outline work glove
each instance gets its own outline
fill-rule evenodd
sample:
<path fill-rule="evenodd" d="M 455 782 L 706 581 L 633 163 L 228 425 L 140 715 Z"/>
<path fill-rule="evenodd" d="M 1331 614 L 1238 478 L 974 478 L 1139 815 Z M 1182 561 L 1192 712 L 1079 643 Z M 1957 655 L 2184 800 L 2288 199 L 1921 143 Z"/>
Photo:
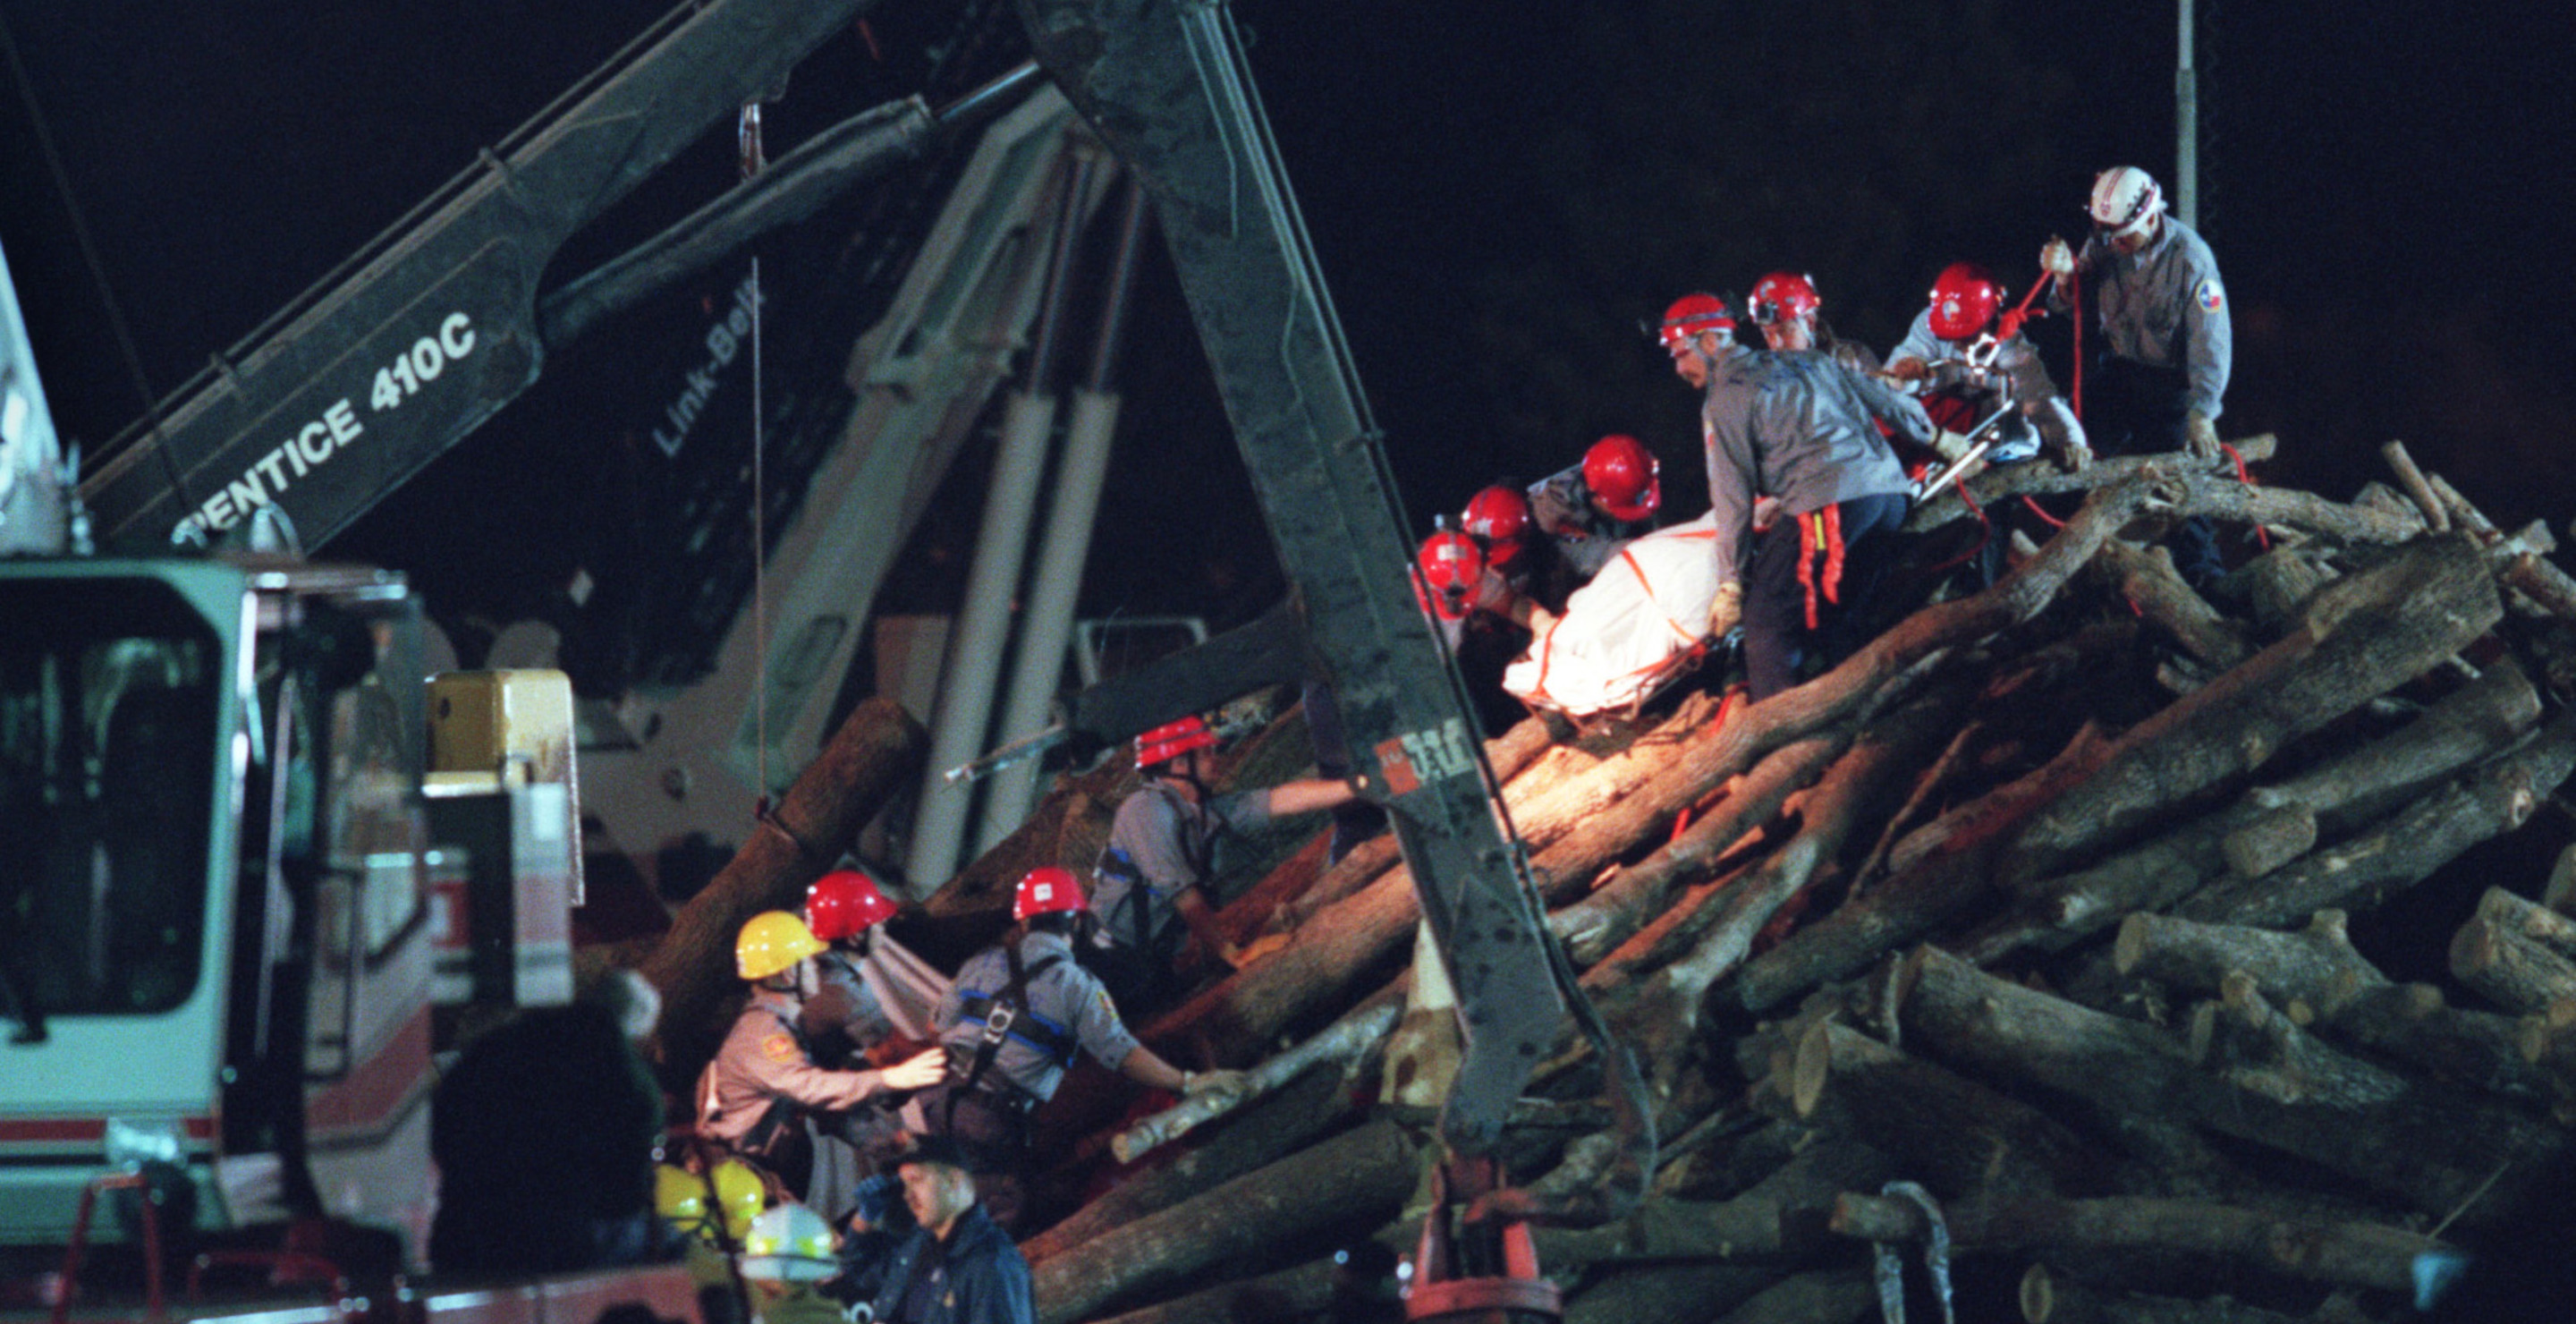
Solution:
<path fill-rule="evenodd" d="M 1887 366 L 1882 375 L 1900 382 L 1920 382 L 1930 374 L 1930 368 L 1923 360 L 1909 356 Z"/>
<path fill-rule="evenodd" d="M 1217 1069 L 1208 1071 L 1184 1073 L 1183 1092 L 1186 1096 L 1195 1097 L 1212 1094 L 1221 1097 L 1229 1097 L 1240 1093 L 1246 1086 L 1245 1073 L 1236 1070 Z"/>
<path fill-rule="evenodd" d="M 2186 416 L 2184 434 L 2186 449 L 2192 458 L 2203 461 L 2217 460 L 2222 454 L 2221 443 L 2212 421 L 2202 410 L 2192 409 Z"/>
<path fill-rule="evenodd" d="M 1742 586 L 1740 581 L 1730 581 L 1719 586 L 1711 601 L 1705 633 L 1711 639 L 1722 638 L 1740 623 L 1742 616 Z"/>
<path fill-rule="evenodd" d="M 1756 497 L 1751 516 L 1751 526 L 1756 533 L 1766 532 L 1777 519 L 1780 507 L 1778 498 L 1767 496 Z"/>
<path fill-rule="evenodd" d="M 1955 464 L 1967 455 L 1973 444 L 1970 438 L 1963 434 L 1943 429 L 1937 429 L 1930 446 L 1945 464 Z"/>
<path fill-rule="evenodd" d="M 2039 264 L 2043 270 L 2060 277 L 2071 277 L 2075 272 L 2074 256 L 2066 241 L 2053 235 L 2044 245 L 2040 253 Z"/>
<path fill-rule="evenodd" d="M 2082 442 L 2071 442 L 2061 448 L 2059 458 L 2060 467 L 2067 473 L 2081 473 L 2088 469 L 2093 459 L 2093 451 Z"/>

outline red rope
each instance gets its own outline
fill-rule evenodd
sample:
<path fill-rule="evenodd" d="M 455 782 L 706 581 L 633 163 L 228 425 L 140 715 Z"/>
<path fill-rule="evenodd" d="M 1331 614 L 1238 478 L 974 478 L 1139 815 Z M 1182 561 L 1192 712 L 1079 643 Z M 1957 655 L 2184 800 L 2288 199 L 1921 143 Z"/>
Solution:
<path fill-rule="evenodd" d="M 1980 533 L 1977 541 L 1961 554 L 1932 567 L 1926 574 L 1935 578 L 1976 558 L 1990 540 L 1993 530 L 1991 522 L 1974 497 L 1964 479 L 1955 486 L 1964 504 L 1977 519 L 1980 525 Z"/>
<path fill-rule="evenodd" d="M 2251 477 L 2243 457 L 2232 445 L 2221 442 L 2222 449 L 2232 462 L 2239 482 L 2249 488 L 2259 486 Z M 2259 545 L 2267 552 L 2271 549 L 2267 530 L 2258 520 L 2254 526 Z"/>
<path fill-rule="evenodd" d="M 2078 278 L 2065 281 L 2070 304 L 2070 319 L 2073 330 L 2073 345 L 2071 406 L 2079 422 L 2084 418 L 2082 388 L 2084 356 L 2082 331 L 2084 320 L 2081 304 L 2081 282 Z"/>
<path fill-rule="evenodd" d="M 2031 512 L 2052 528 L 2063 529 L 2066 522 L 2051 515 L 2028 494 L 2023 494 L 2021 499 Z"/>

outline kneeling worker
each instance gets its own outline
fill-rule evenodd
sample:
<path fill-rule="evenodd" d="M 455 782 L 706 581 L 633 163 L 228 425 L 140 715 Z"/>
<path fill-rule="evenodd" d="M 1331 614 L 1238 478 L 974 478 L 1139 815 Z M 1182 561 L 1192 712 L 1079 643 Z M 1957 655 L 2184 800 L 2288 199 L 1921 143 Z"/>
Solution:
<path fill-rule="evenodd" d="M 1233 955 L 1202 892 L 1217 879 L 1217 845 L 1226 834 L 1255 829 L 1278 817 L 1332 810 L 1357 798 L 1350 782 L 1311 778 L 1264 789 L 1217 795 L 1207 785 L 1219 739 L 1203 718 L 1193 714 L 1137 736 L 1134 761 L 1144 783 L 1120 804 L 1096 869 L 1097 889 L 1089 906 L 1099 922 L 1093 959 L 1119 1008 L 1133 1015 L 1161 1005 L 1177 992 L 1179 969 L 1210 958 L 1224 960 Z M 1183 929 L 1196 941 L 1194 951 L 1182 950 Z"/>

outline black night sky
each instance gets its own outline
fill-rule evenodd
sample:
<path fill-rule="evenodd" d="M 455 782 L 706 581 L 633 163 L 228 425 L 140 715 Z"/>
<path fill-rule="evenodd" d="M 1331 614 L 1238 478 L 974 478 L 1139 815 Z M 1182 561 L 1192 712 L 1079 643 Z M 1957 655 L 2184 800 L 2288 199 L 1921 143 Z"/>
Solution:
<path fill-rule="evenodd" d="M 1241 0 L 1258 78 L 1417 526 L 1498 475 L 1538 477 L 1608 430 L 1635 431 L 1664 454 L 1678 513 L 1698 503 L 1694 403 L 1636 327 L 1687 289 L 1741 290 L 1773 267 L 1813 272 L 1835 328 L 1884 349 L 1900 335 L 1935 271 L 1957 257 L 1984 260 L 2021 293 L 2047 234 L 2079 235 L 2093 170 L 2132 161 L 2171 183 L 2174 20 L 2170 8 L 1851 0 L 1762 8 L 1657 0 L 1621 4 L 1308 6 Z M 2238 345 L 2223 434 L 2281 433 L 2269 478 L 2340 498 L 2378 471 L 2377 444 L 2396 436 L 2505 522 L 2569 516 L 2570 229 L 2571 25 L 2539 9 L 2201 0 L 2202 225 L 2227 275 Z M 0 129 L 0 227 L 61 428 L 94 448 L 143 413 L 138 389 L 32 127 L 41 112 L 151 392 L 166 393 L 650 23 L 661 0 L 383 6 L 213 0 L 186 6 L 4 2 L 16 56 Z M 546 383 L 331 549 L 403 565 L 452 611 L 506 618 L 580 562 L 603 560 L 626 513 L 600 507 L 598 472 L 660 408 L 628 365 L 652 319 L 618 324 L 554 360 Z M 1269 604 L 1280 586 L 1167 271 L 1157 266 L 1124 372 L 1130 412 L 1083 609 L 1204 612 L 1225 623 Z M 904 0 L 811 56 L 769 116 L 772 156 L 851 111 L 919 88 L 938 40 L 986 4 Z M 730 183 L 729 126 L 647 188 L 587 246 L 604 255 Z M 955 552 L 973 537 L 972 460 L 958 511 L 933 513 L 917 546 Z M 774 278 L 794 282 L 828 237 L 766 246 Z M 936 600 L 953 574 L 888 591 Z M 2062 363 L 2067 328 L 2054 320 L 2036 332 Z"/>

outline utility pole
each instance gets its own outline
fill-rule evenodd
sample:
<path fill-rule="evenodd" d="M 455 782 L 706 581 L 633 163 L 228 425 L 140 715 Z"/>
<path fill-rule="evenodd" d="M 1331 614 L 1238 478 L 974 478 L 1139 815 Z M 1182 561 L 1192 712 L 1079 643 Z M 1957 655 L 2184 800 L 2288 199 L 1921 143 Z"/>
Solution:
<path fill-rule="evenodd" d="M 2197 93 L 2194 63 L 2194 0 L 2178 0 L 2178 53 L 2176 71 L 2176 103 L 2177 163 L 2174 202 L 2176 216 L 2186 225 L 2197 228 Z"/>

